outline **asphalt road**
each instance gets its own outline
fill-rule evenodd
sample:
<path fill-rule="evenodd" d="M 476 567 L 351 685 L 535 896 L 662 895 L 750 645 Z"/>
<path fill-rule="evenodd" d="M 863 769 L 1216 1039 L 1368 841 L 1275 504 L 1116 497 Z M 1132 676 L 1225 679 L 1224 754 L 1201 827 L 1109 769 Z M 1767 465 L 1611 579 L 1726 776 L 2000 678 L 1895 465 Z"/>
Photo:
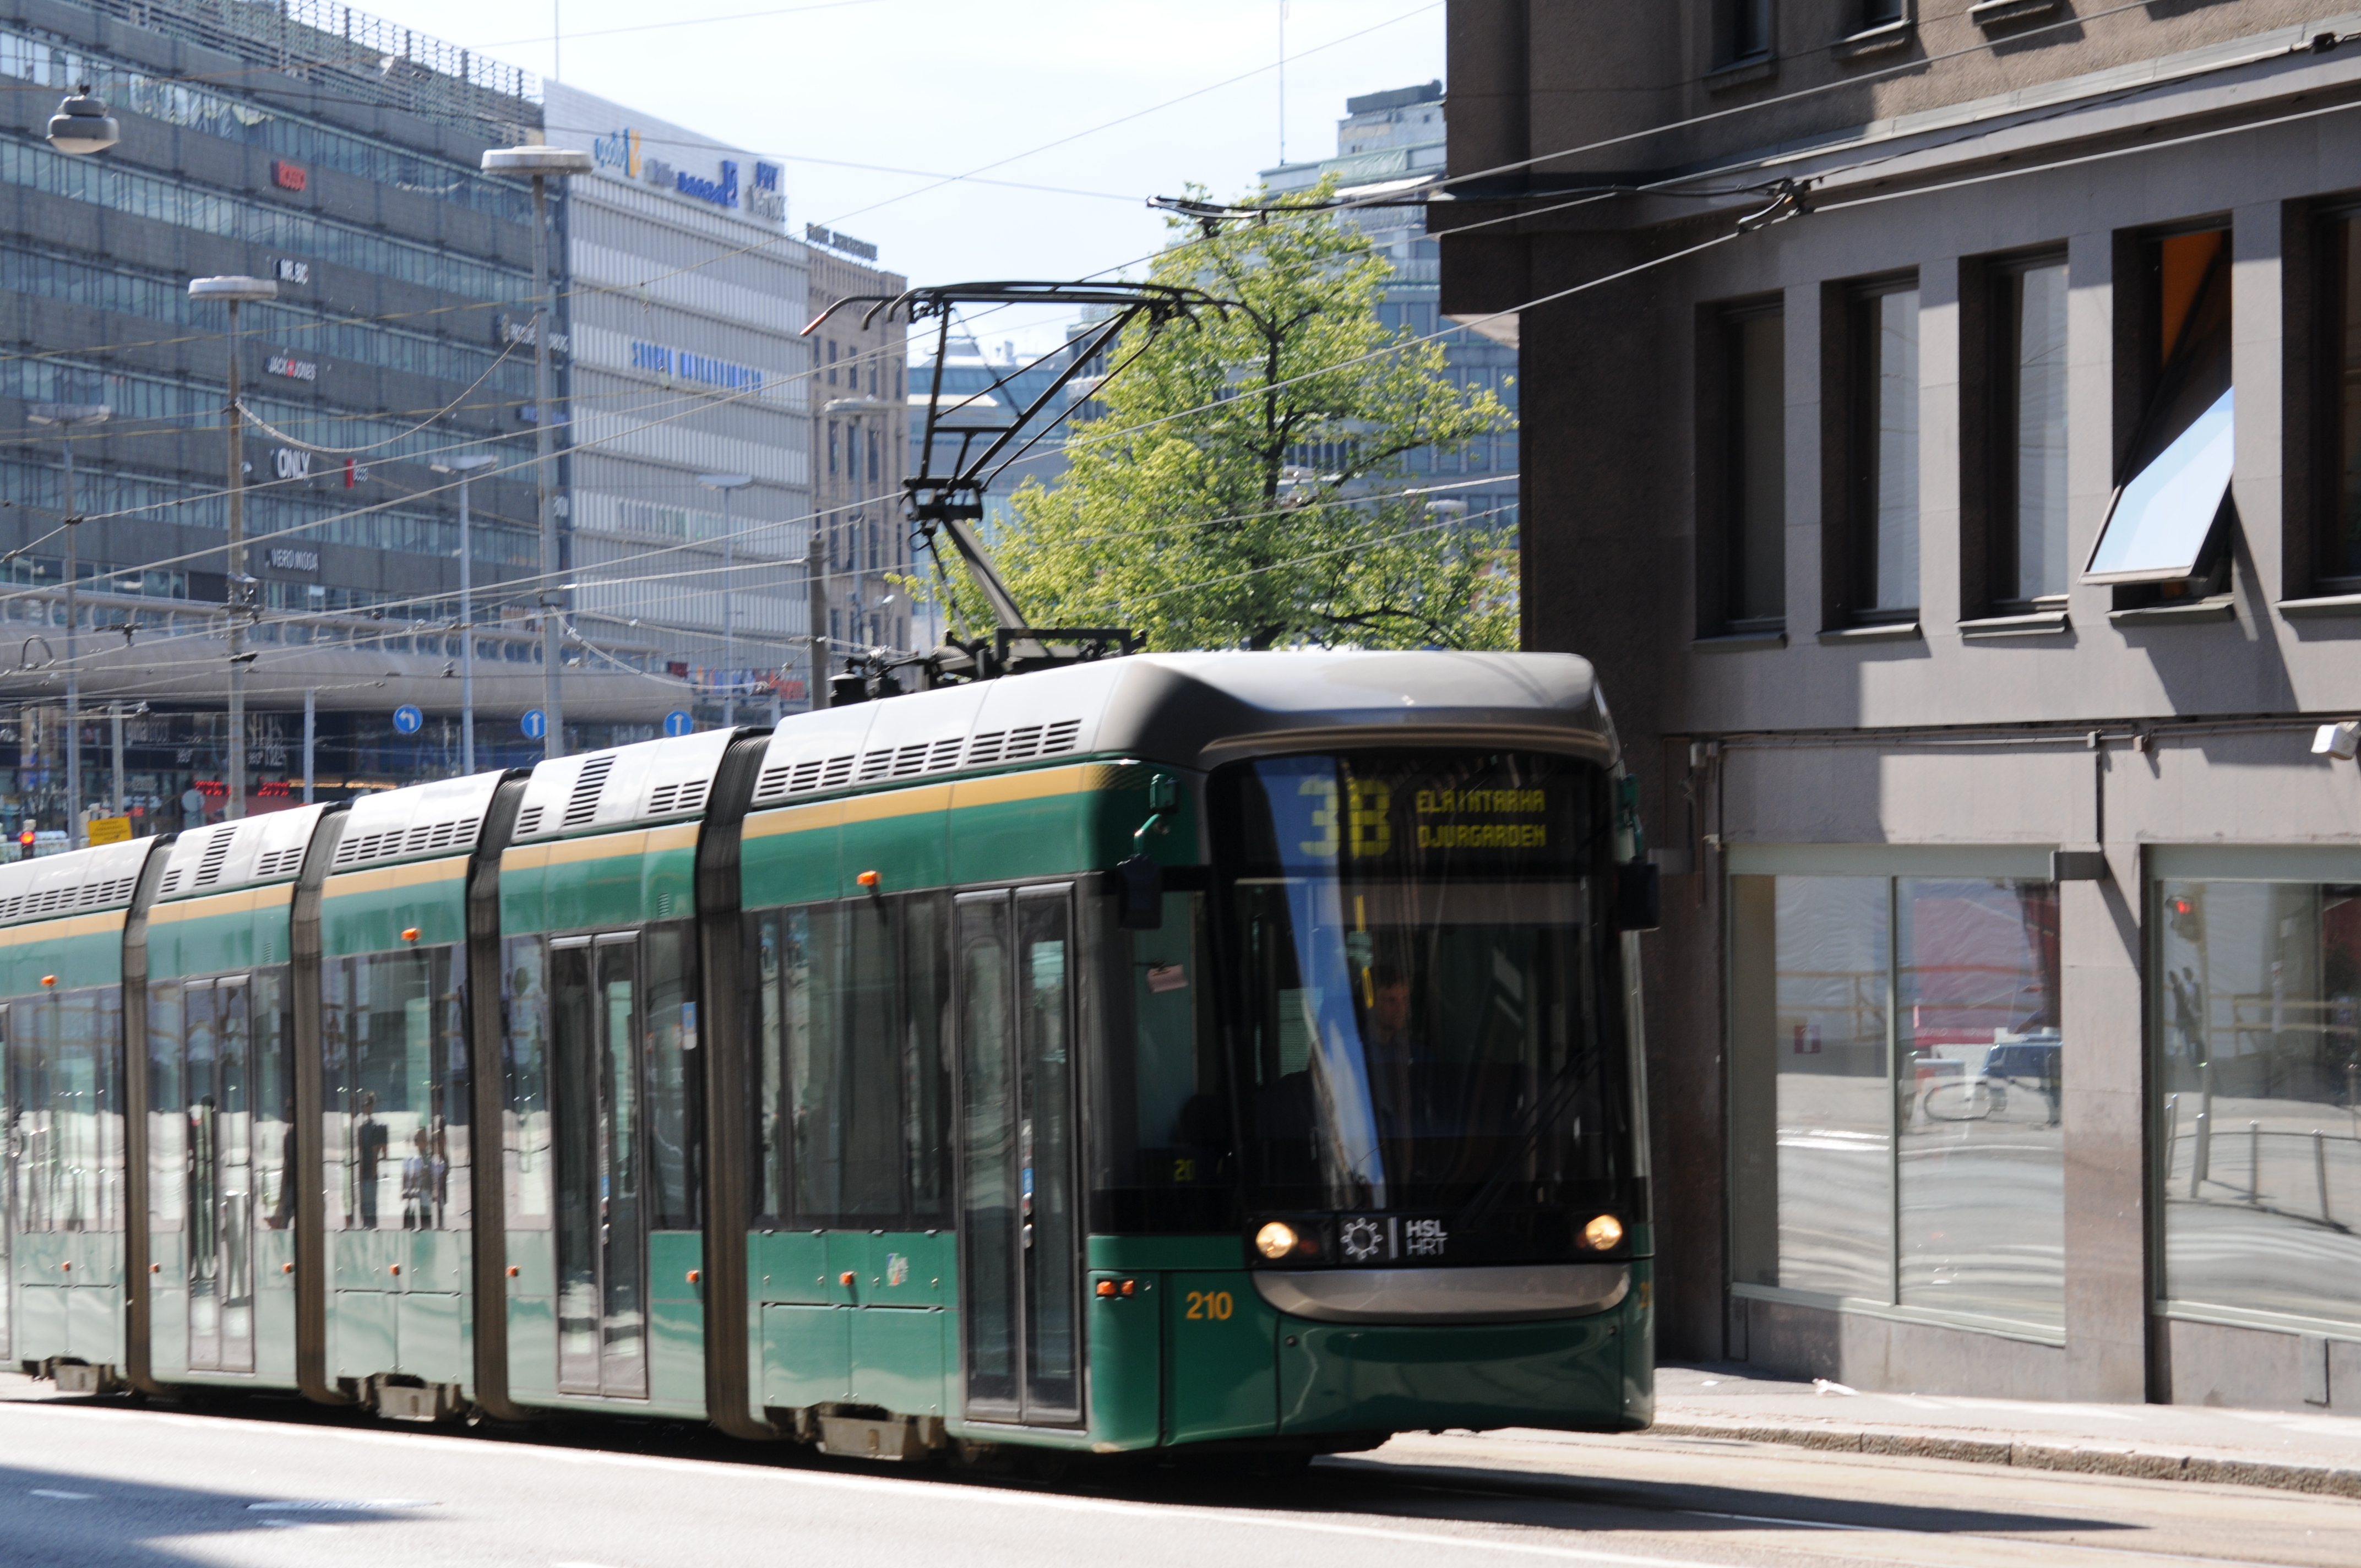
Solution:
<path fill-rule="evenodd" d="M 19 1383 L 0 1392 L 0 1563 L 89 1565 L 464 1565 L 530 1568 L 712 1568 L 712 1564 L 1103 1564 L 1152 1568 L 1283 1563 L 1291 1568 L 1475 1568 L 1538 1561 L 1606 1564 L 2080 1563 L 2178 1562 L 2361 1564 L 2361 1502 L 2182 1483 L 2145 1482 L 1694 1441 L 1571 1438 L 1542 1433 L 1417 1436 L 1286 1479 L 1159 1472 L 1036 1478 L 857 1467 L 649 1426 L 507 1436 L 406 1430 L 276 1406 L 204 1414 L 119 1403 L 25 1398 Z"/>

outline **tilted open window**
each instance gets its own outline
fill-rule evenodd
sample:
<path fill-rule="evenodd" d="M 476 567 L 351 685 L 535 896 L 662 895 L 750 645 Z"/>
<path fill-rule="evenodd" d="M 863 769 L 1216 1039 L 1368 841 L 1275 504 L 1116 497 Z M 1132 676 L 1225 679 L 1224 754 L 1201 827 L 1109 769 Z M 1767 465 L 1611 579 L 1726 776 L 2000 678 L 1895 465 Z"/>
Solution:
<path fill-rule="evenodd" d="M 2219 229 L 2163 238 L 2150 246 L 2150 304 L 2147 332 L 2136 351 L 2150 356 L 2149 394 L 2103 528 L 2083 572 L 2084 581 L 2098 584 L 2184 584 L 2198 591 L 2212 591 L 2224 565 L 2235 514 L 2230 488 L 2235 455 L 2235 394 L 2231 378 L 2231 291 L 2229 233 Z"/>

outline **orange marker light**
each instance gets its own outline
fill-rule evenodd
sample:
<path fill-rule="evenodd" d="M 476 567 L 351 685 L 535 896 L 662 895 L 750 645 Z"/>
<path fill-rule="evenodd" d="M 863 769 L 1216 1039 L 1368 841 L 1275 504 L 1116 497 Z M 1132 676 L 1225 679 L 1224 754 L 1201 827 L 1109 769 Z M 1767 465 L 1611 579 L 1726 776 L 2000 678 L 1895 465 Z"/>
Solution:
<path fill-rule="evenodd" d="M 1126 1297 L 1130 1297 L 1135 1295 L 1137 1288 L 1136 1281 L 1130 1279 L 1126 1279 L 1121 1282 L 1120 1294 Z"/>
<path fill-rule="evenodd" d="M 291 1262 L 282 1264 L 282 1274 L 287 1274 L 291 1275 L 294 1270 L 294 1265 Z"/>
<path fill-rule="evenodd" d="M 401 1271 L 401 1266 L 398 1263 L 390 1266 L 390 1273 L 393 1276 L 399 1277 Z"/>
<path fill-rule="evenodd" d="M 1103 1298 L 1112 1298 L 1117 1295 L 1117 1284 L 1112 1280 L 1100 1280 L 1096 1286 L 1096 1294 Z"/>
<path fill-rule="evenodd" d="M 72 1265 L 71 1261 L 61 1263 L 61 1271 L 69 1272 L 72 1269 Z"/>
<path fill-rule="evenodd" d="M 856 1275 L 853 1271 L 846 1271 L 840 1276 L 840 1285 L 850 1288 L 855 1284 Z"/>
<path fill-rule="evenodd" d="M 880 873 L 873 870 L 867 870 L 857 874 L 856 881 L 861 887 L 873 890 L 880 885 Z"/>
<path fill-rule="evenodd" d="M 420 939 L 421 933 L 418 927 L 407 927 L 401 932 L 401 938 L 406 942 L 415 942 Z"/>
<path fill-rule="evenodd" d="M 150 1273 L 160 1273 L 160 1263 L 150 1263 Z"/>
<path fill-rule="evenodd" d="M 54 987 L 58 982 L 58 977 L 54 974 L 48 974 L 41 977 L 40 982 L 43 987 Z"/>
<path fill-rule="evenodd" d="M 513 1278 L 519 1276 L 519 1267 L 515 1266 L 509 1266 L 506 1270 L 507 1277 Z"/>
<path fill-rule="evenodd" d="M 693 1269 L 686 1272 L 686 1282 L 691 1285 L 695 1285 L 699 1282 L 700 1271 Z"/>

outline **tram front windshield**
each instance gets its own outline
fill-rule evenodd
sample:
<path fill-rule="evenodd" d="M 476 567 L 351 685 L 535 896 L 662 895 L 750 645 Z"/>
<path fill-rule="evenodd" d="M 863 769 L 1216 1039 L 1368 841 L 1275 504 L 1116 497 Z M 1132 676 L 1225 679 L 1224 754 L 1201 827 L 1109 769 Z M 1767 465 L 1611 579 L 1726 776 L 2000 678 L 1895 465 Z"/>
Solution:
<path fill-rule="evenodd" d="M 1601 883 L 1612 876 L 1605 773 L 1576 760 L 1528 753 L 1364 753 L 1265 759 L 1224 770 L 1216 784 L 1239 1066 L 1250 1214 L 1312 1215 L 1323 1262 L 1442 1262 L 1567 1255 L 1575 1228 L 1601 1204 L 1632 1214 L 1636 1178 L 1628 1059 Z"/>

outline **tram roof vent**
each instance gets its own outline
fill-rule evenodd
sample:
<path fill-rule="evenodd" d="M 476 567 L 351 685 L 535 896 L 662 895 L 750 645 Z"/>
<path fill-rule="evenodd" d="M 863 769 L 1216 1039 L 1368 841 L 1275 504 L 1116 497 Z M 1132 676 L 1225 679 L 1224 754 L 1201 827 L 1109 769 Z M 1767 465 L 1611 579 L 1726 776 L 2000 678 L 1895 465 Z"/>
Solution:
<path fill-rule="evenodd" d="M 664 739 L 544 762 L 534 770 L 520 810 L 515 839 L 545 838 L 588 829 L 608 829 L 647 821 L 696 817 L 704 812 L 722 759 L 736 732 L 720 729 L 685 737 Z"/>
<path fill-rule="evenodd" d="M 315 830 L 330 807 L 322 803 L 225 822 L 201 831 L 182 835 L 173 846 L 159 897 L 170 899 L 217 893 L 243 886 L 292 880 L 300 871 Z"/>
<path fill-rule="evenodd" d="M 367 795 L 352 803 L 330 867 L 331 876 L 394 861 L 467 855 L 476 848 L 480 829 L 502 775 L 495 771 Z"/>
<path fill-rule="evenodd" d="M 65 916 L 95 913 L 128 906 L 142 866 L 157 843 L 154 839 L 142 839 L 0 866 L 0 926 Z"/>

